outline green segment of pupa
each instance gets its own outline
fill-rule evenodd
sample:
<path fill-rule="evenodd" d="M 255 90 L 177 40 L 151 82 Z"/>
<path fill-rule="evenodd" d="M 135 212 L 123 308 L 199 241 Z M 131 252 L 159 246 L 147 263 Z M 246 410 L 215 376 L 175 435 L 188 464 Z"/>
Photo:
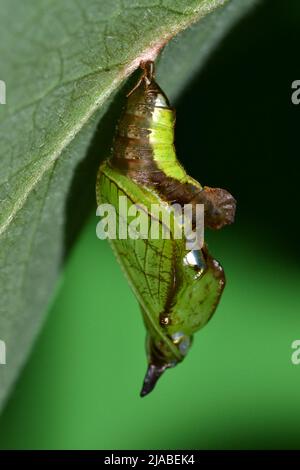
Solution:
<path fill-rule="evenodd" d="M 163 370 L 174 365 L 182 360 L 186 354 L 192 341 L 192 335 L 207 323 L 217 304 L 224 285 L 223 269 L 208 254 L 207 249 L 188 251 L 185 246 L 186 239 L 172 239 L 172 231 L 170 239 L 118 239 L 118 224 L 117 227 L 117 239 L 110 242 L 130 285 L 134 292 L 140 305 L 148 335 L 147 345 L 149 366 Z M 147 210 L 149 233 L 153 222 L 151 215 L 151 204 L 161 204 L 161 209 L 169 212 L 166 204 L 148 190 L 137 185 L 128 178 L 104 163 L 101 167 L 97 187 L 97 195 L 98 203 L 111 203 L 119 214 L 119 196 L 128 196 L 128 208 L 134 204 L 138 204 Z"/>
<path fill-rule="evenodd" d="M 160 239 L 151 238 L 150 233 L 155 217 L 152 204 L 159 204 L 161 211 L 169 215 L 171 203 L 204 203 L 209 227 L 217 228 L 231 222 L 235 207 L 235 200 L 224 190 L 204 188 L 192 178 L 188 176 L 176 157 L 173 143 L 175 114 L 169 106 L 167 99 L 153 79 L 152 63 L 147 63 L 144 67 L 144 75 L 129 97 L 126 109 L 119 122 L 111 158 L 102 164 L 99 171 L 97 183 L 97 204 L 109 203 L 120 213 L 120 196 L 127 196 L 127 206 L 136 205 L 141 208 L 144 215 L 148 220 L 148 233 L 146 238 L 120 238 L 118 223 L 116 238 L 110 241 L 117 258 L 140 305 L 147 334 L 147 346 L 148 368 L 141 393 L 142 396 L 150 392 L 165 369 L 173 366 L 184 359 L 191 345 L 193 334 L 205 325 L 215 311 L 225 284 L 224 272 L 219 263 L 210 256 L 205 245 L 195 250 L 187 251 L 185 238 L 176 239 L 174 235 L 177 219 L 172 215 L 170 239 L 164 239 L 162 235 L 164 216 L 160 220 Z"/>

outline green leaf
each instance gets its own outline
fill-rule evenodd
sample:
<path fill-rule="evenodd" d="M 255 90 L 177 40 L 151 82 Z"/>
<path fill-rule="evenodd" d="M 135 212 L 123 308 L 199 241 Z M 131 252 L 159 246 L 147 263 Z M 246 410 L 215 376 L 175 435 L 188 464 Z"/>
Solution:
<path fill-rule="evenodd" d="M 0 105 L 0 148 L 1 164 L 0 187 L 0 338 L 7 343 L 7 364 L 0 367 L 0 400 L 2 404 L 27 357 L 45 316 L 45 310 L 65 256 L 90 206 L 95 177 L 93 173 L 97 161 L 106 156 L 113 129 L 112 123 L 119 112 L 119 99 L 112 100 L 115 91 L 138 66 L 141 59 L 155 58 L 163 46 L 180 32 L 186 30 L 167 46 L 160 60 L 159 79 L 173 100 L 224 34 L 255 1 L 251 0 L 149 0 L 63 0 L 30 0 L 23 2 L 16 0 L 3 0 L 1 6 L 0 34 L 1 80 L 5 81 L 7 90 L 6 105 Z"/>

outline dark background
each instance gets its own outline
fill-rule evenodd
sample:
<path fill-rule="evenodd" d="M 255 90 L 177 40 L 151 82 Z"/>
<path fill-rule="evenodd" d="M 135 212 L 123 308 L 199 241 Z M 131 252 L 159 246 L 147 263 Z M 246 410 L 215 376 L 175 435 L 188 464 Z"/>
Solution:
<path fill-rule="evenodd" d="M 299 169 L 299 123 L 300 107 L 291 103 L 291 83 L 299 77 L 300 4 L 296 1 L 281 2 L 276 0 L 266 2 L 236 26 L 207 63 L 204 71 L 192 84 L 180 100 L 177 107 L 177 146 L 179 155 L 191 174 L 206 184 L 221 187 L 225 184 L 238 199 L 237 230 L 243 230 L 272 245 L 272 249 L 294 259 L 299 255 L 298 243 L 299 239 L 298 193 Z"/>

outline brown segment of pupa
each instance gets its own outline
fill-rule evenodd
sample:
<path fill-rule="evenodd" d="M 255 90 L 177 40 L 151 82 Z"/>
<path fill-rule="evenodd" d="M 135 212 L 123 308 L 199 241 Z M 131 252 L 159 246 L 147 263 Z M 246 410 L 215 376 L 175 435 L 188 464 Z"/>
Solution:
<path fill-rule="evenodd" d="M 153 150 L 149 137 L 151 130 L 151 121 L 157 96 L 162 95 L 166 103 L 166 107 L 173 111 L 175 120 L 175 112 L 170 106 L 167 98 L 164 93 L 154 80 L 154 65 L 152 62 L 140 63 L 143 73 L 137 84 L 128 95 L 127 105 L 118 124 L 113 147 L 112 157 L 109 164 L 125 174 L 138 184 L 157 190 L 161 198 L 172 204 L 177 203 L 181 205 L 190 204 L 194 205 L 204 204 L 204 216 L 205 226 L 212 229 L 219 229 L 226 225 L 233 223 L 236 209 L 236 202 L 234 198 L 227 190 L 219 188 L 212 188 L 205 186 L 201 189 L 190 182 L 181 182 L 165 174 L 158 166 L 154 159 Z"/>

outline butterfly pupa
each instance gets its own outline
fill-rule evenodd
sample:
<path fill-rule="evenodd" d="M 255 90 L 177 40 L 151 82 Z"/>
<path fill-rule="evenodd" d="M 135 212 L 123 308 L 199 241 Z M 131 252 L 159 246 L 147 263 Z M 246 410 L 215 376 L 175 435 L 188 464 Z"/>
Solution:
<path fill-rule="evenodd" d="M 142 207 L 150 227 L 153 222 L 152 205 L 159 204 L 162 212 L 169 212 L 171 205 L 175 203 L 181 206 L 202 204 L 204 208 L 204 223 L 206 228 L 219 229 L 234 221 L 236 202 L 232 195 L 224 189 L 202 186 L 186 173 L 176 156 L 174 140 L 175 111 L 170 105 L 168 99 L 155 80 L 153 62 L 140 63 L 142 71 L 140 79 L 128 96 L 125 108 L 119 120 L 110 157 L 100 166 L 97 182 L 97 204 L 110 203 L 120 213 L 120 196 L 126 196 L 128 208 L 134 205 Z M 148 237 L 135 239 L 121 237 L 118 229 L 116 238 L 110 240 L 112 248 L 139 303 L 147 333 L 146 344 L 148 366 L 141 392 L 141 396 L 148 394 L 166 369 L 173 367 L 184 359 L 190 349 L 194 333 L 203 327 L 212 316 L 218 304 L 225 285 L 225 276 L 222 267 L 210 254 L 205 243 L 197 249 L 188 250 L 185 238 L 177 239 L 171 231 L 170 239 L 151 239 L 148 229 Z"/>

